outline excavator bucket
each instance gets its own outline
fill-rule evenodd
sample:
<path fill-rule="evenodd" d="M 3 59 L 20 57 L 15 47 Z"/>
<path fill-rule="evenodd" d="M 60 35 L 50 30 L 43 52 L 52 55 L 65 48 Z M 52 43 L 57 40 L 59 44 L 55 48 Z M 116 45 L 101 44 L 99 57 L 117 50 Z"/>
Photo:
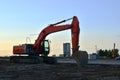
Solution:
<path fill-rule="evenodd" d="M 88 53 L 85 51 L 77 51 L 73 53 L 72 56 L 78 64 L 79 65 L 83 66 L 84 65 L 88 64 Z"/>

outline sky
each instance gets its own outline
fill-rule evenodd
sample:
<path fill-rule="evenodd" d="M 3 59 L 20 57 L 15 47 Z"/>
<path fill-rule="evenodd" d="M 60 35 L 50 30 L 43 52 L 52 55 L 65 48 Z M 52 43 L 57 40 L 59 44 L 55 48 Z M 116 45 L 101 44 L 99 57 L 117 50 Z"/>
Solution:
<path fill-rule="evenodd" d="M 13 46 L 16 45 L 27 43 L 34 43 L 41 30 L 48 26 L 50 24 L 55 23 L 62 20 L 70 18 L 74 16 L 77 16 L 79 20 L 80 24 L 80 39 L 79 43 L 80 47 L 79 50 L 87 51 L 88 53 L 92 53 L 96 52 L 96 45 L 98 50 L 101 49 L 111 49 L 113 48 L 113 44 L 116 43 L 116 48 L 120 49 L 120 4 L 120 0 L 0 0 L 0 56 L 7 56 L 12 55 Z M 50 40 L 51 50 L 50 55 L 58 55 L 63 53 L 63 43 L 67 42 L 71 42 L 71 34 L 70 30 L 66 30 L 66 31 L 59 32 L 48 35 L 46 38 Z M 67 22 L 63 24 L 71 24 L 71 20 Z M 31 41 L 26 41 L 27 36 L 28 37 L 29 37 Z"/>

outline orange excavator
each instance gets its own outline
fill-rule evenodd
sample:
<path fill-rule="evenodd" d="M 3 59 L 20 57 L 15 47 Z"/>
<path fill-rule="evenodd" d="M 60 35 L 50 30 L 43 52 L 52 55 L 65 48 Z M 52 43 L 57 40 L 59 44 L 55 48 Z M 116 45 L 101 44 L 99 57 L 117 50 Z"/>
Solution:
<path fill-rule="evenodd" d="M 78 51 L 79 49 L 79 33 L 80 31 L 78 18 L 76 16 L 72 16 L 74 17 L 69 19 L 63 20 L 54 24 L 52 24 L 43 29 L 40 33 L 37 39 L 34 44 L 25 44 L 14 46 L 13 47 L 13 54 L 17 56 L 11 56 L 10 59 L 11 62 L 19 63 L 21 62 L 34 63 L 38 63 L 42 62 L 47 63 L 55 63 L 57 62 L 55 58 L 51 57 L 48 56 L 48 55 L 50 51 L 49 41 L 44 39 L 47 37 L 46 36 L 52 33 L 65 30 L 71 29 L 72 45 L 72 53 L 74 54 L 72 54 L 76 61 L 79 62 L 80 58 L 79 60 L 80 56 L 80 52 Z M 69 20 L 71 20 L 72 18 L 72 22 L 71 24 L 61 25 L 60 24 Z"/>

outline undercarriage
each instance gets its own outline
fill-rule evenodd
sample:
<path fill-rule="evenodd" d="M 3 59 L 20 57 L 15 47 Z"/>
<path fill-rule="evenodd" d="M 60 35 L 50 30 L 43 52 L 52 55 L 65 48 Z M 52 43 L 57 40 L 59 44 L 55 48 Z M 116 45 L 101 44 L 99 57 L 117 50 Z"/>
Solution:
<path fill-rule="evenodd" d="M 35 64 L 42 63 L 53 64 L 57 63 L 57 59 L 55 57 L 51 57 L 39 56 L 11 56 L 10 58 L 10 62 L 13 63 L 28 63 Z"/>

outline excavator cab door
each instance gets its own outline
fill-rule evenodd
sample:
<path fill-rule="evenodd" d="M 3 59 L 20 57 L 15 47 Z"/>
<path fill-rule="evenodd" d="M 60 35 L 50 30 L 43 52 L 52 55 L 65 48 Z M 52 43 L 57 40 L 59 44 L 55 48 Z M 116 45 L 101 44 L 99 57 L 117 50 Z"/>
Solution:
<path fill-rule="evenodd" d="M 50 49 L 49 40 L 44 40 L 44 51 L 43 55 L 45 56 L 49 56 L 48 55 L 50 51 Z"/>

